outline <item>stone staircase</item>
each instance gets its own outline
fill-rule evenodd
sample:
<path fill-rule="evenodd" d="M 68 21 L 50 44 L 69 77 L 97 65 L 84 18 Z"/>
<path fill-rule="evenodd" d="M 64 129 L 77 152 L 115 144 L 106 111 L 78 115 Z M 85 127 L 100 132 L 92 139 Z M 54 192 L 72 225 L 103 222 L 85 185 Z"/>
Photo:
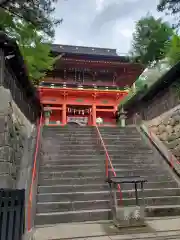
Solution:
<path fill-rule="evenodd" d="M 43 132 L 40 165 L 38 180 L 37 209 L 35 222 L 36 226 L 40 225 L 84 221 L 107 220 L 109 219 L 110 210 L 109 203 L 109 191 L 107 183 L 105 183 L 105 172 L 103 151 L 98 148 L 95 129 L 92 127 L 74 127 L 44 127 Z"/>
<path fill-rule="evenodd" d="M 145 185 L 145 191 L 144 191 L 147 215 L 151 217 L 158 216 L 167 216 L 180 215 L 180 186 L 178 182 L 179 181 L 163 158 L 159 153 L 152 145 L 147 138 L 143 135 L 133 126 L 130 127 L 122 128 L 101 127 L 99 128 L 104 141 L 116 172 L 118 176 L 141 176 L 145 177 L 148 181 Z M 127 184 L 122 184 L 123 198 L 123 205 L 130 205 L 134 204 L 135 200 L 134 190 Z"/>
<path fill-rule="evenodd" d="M 110 200 L 109 188 L 105 180 L 105 160 L 104 151 L 97 143 L 97 138 L 96 129 L 92 127 L 74 127 L 43 127 L 43 133 L 42 144 L 38 182 L 37 207 L 35 222 L 36 226 L 61 223 L 91 221 L 106 220 L 111 219 Z M 144 176 L 149 181 L 145 185 L 145 200 L 147 207 L 147 212 L 148 216 L 167 216 L 180 215 L 180 188 L 177 179 L 165 161 L 157 151 L 149 142 L 147 138 L 140 133 L 134 126 L 124 128 L 100 127 L 100 131 L 106 145 L 114 167 L 118 176 Z M 129 185 L 126 184 L 122 186 L 123 196 L 123 205 L 134 205 L 135 201 L 134 189 Z"/>

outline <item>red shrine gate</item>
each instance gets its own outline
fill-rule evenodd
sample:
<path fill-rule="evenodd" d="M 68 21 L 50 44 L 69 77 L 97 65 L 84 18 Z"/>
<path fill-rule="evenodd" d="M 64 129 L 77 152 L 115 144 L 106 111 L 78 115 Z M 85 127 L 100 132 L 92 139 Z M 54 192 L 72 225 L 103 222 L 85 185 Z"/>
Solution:
<path fill-rule="evenodd" d="M 141 65 L 137 63 L 131 63 L 128 57 L 122 56 L 118 56 L 115 49 L 92 48 L 88 47 L 82 47 L 62 45 L 52 45 L 52 54 L 57 57 L 57 60 L 54 68 L 41 83 L 39 87 L 39 93 L 41 101 L 44 107 L 46 122 L 52 125 L 65 125 L 73 122 L 82 125 L 96 125 L 97 118 L 101 118 L 103 122 L 103 125 L 114 125 L 116 121 L 115 117 L 117 110 L 119 104 L 128 93 L 127 88 L 131 86 L 143 69 Z"/>
<path fill-rule="evenodd" d="M 103 119 L 103 125 L 114 125 L 116 122 L 115 115 L 117 111 L 117 108 L 122 98 L 127 95 L 128 91 L 98 91 L 96 92 L 92 89 L 85 90 L 79 89 L 68 89 L 56 88 L 52 89 L 43 87 L 39 89 L 41 101 L 44 106 L 44 111 L 50 113 L 44 116 L 49 117 L 49 124 L 54 125 L 65 125 L 69 122 L 75 122 L 81 125 L 96 125 L 96 119 L 100 117 Z"/>

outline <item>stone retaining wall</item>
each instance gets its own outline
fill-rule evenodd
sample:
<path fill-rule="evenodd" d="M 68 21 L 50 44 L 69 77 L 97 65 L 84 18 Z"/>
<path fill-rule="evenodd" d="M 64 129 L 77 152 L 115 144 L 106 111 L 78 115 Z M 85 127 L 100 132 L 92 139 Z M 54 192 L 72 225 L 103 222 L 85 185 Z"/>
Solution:
<path fill-rule="evenodd" d="M 10 91 L 1 86 L 0 89 L 0 188 L 13 188 L 17 187 L 20 178 L 22 161 L 25 151 L 27 147 L 27 141 L 31 136 L 35 126 L 28 121 L 21 112 L 12 98 Z M 26 155 L 26 161 L 28 161 L 28 152 Z"/>
<path fill-rule="evenodd" d="M 148 122 L 148 124 L 150 128 L 157 136 L 172 152 L 179 161 L 180 159 L 180 106 L 179 104 L 176 108 L 172 109 L 168 112 Z"/>

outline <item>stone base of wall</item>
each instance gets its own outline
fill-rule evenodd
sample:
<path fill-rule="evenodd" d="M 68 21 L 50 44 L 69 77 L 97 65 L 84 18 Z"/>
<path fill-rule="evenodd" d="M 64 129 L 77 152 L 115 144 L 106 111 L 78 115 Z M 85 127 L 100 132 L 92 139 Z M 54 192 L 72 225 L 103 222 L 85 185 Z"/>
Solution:
<path fill-rule="evenodd" d="M 150 128 L 157 136 L 172 152 L 177 159 L 180 160 L 180 106 L 179 104 L 176 108 L 172 109 L 159 117 L 148 122 L 148 125 Z"/>

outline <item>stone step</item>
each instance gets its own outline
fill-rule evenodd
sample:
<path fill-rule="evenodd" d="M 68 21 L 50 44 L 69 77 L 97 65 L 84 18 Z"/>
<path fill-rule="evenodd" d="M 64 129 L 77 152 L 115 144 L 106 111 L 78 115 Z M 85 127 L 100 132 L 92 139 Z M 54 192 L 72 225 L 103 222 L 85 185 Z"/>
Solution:
<path fill-rule="evenodd" d="M 107 183 L 103 183 L 103 181 L 102 180 L 100 184 L 95 182 L 92 184 L 88 184 L 74 185 L 70 185 L 66 184 L 66 185 L 61 184 L 57 185 L 40 185 L 38 188 L 38 193 L 48 193 L 55 192 L 53 193 L 70 192 L 77 192 L 81 191 L 86 192 L 98 190 L 108 190 L 109 188 L 108 184 Z M 174 181 L 166 181 L 162 182 L 149 182 L 145 183 L 144 187 L 145 189 L 149 189 L 162 188 L 160 187 L 167 188 L 178 188 L 178 184 Z M 121 190 L 130 190 L 133 188 L 131 184 L 121 184 Z"/>
<path fill-rule="evenodd" d="M 120 154 L 126 154 L 130 155 L 139 154 L 145 154 L 149 155 L 147 154 L 152 154 L 153 152 L 153 150 L 149 149 L 148 150 L 142 149 L 142 150 L 138 148 L 136 150 L 135 148 L 130 151 L 129 150 L 124 148 L 125 149 L 119 148 L 117 149 L 108 149 L 108 153 L 111 154 L 115 154 L 113 155 Z"/>
<path fill-rule="evenodd" d="M 41 157 L 40 162 L 40 166 L 44 166 L 49 165 L 47 166 L 62 165 L 78 165 L 76 164 L 83 165 L 103 165 L 105 162 L 105 156 L 98 157 L 94 158 L 86 158 L 86 156 L 83 158 L 77 158 L 73 159 L 69 158 L 53 158 L 53 159 L 49 156 L 45 157 Z M 144 157 L 143 159 L 123 159 L 119 158 L 117 159 L 111 159 L 112 161 L 113 166 L 118 165 L 123 167 L 128 166 L 141 166 L 141 165 L 145 167 L 156 165 L 157 166 L 162 165 L 157 162 L 157 164 L 153 158 L 151 162 L 150 159 L 148 162 L 144 161 Z"/>
<path fill-rule="evenodd" d="M 100 176 L 95 177 L 89 176 L 91 177 L 77 178 L 66 178 L 68 177 L 62 178 L 55 178 L 45 179 L 41 178 L 41 180 L 39 177 L 39 182 L 38 180 L 39 185 L 51 186 L 60 184 L 64 185 L 62 184 L 71 184 L 73 185 L 78 184 L 76 185 L 82 184 L 80 185 L 89 184 L 102 184 L 106 181 L 105 180 L 104 176 L 98 177 Z"/>
<path fill-rule="evenodd" d="M 47 150 L 48 154 L 53 156 L 54 155 L 59 154 L 61 156 L 70 154 L 75 155 L 82 155 L 80 154 L 86 155 L 90 155 L 91 152 L 91 155 L 96 154 L 102 154 L 104 153 L 104 149 L 71 149 L 65 151 L 61 149 L 60 149 L 55 152 L 54 151 L 52 146 L 51 152 L 49 148 L 49 150 Z M 152 154 L 153 152 L 152 150 L 136 149 L 132 149 L 130 152 L 128 149 L 124 149 L 120 148 L 118 149 L 109 149 L 108 151 L 109 155 L 117 156 L 121 156 L 121 154 L 128 155 L 142 154 L 143 155 L 147 154 Z"/>
<path fill-rule="evenodd" d="M 109 128 L 107 127 L 103 128 L 105 127 L 99 127 L 99 131 L 102 132 L 116 132 L 114 133 L 123 132 L 137 132 L 137 131 L 136 127 L 124 127 L 126 128 L 120 127 L 112 127 L 114 128 L 110 127 Z"/>
<path fill-rule="evenodd" d="M 171 173 L 166 170 L 167 169 L 161 168 L 152 168 L 137 169 L 135 165 L 133 170 L 127 169 L 114 169 L 116 173 L 116 175 L 120 177 L 137 176 L 147 175 L 148 176 L 153 176 L 154 178 L 158 175 L 163 174 L 167 176 L 171 176 Z M 109 171 L 110 174 L 111 170 L 111 168 Z"/>
<path fill-rule="evenodd" d="M 65 132 L 69 133 L 74 132 L 72 133 L 81 132 L 96 132 L 96 128 L 94 127 L 90 128 L 86 127 L 82 128 L 43 128 L 43 131 L 46 132 Z M 138 132 L 136 128 L 135 127 L 133 128 L 117 128 L 113 127 L 112 129 L 112 127 L 108 129 L 109 128 L 105 129 L 100 127 L 99 130 L 102 133 L 110 133 L 108 132 L 113 133 L 136 133 Z"/>
<path fill-rule="evenodd" d="M 138 141 L 139 142 L 143 140 L 139 137 L 131 138 L 127 136 L 125 137 L 127 138 L 122 138 L 118 136 L 114 136 L 112 137 L 106 137 L 106 139 L 103 138 L 104 141 L 108 143 L 108 142 L 112 143 L 116 143 L 116 142 L 120 143 L 127 142 L 125 143 L 131 142 L 133 143 Z M 63 138 L 58 138 L 58 142 L 61 143 L 73 141 L 80 142 L 78 141 L 86 143 L 91 142 L 97 142 L 97 137 L 79 138 L 75 137 L 64 136 Z M 56 138 L 52 136 L 53 137 L 47 137 L 43 139 L 43 142 L 49 142 L 55 144 L 57 144 L 57 140 Z"/>
<path fill-rule="evenodd" d="M 94 209 L 96 210 L 92 210 L 74 211 L 63 212 L 45 213 L 41 214 L 43 213 L 36 214 L 36 218 L 35 223 L 36 226 L 41 225 L 45 225 L 61 223 L 76 222 L 95 221 L 106 220 L 111 219 L 111 213 L 110 209 Z"/>
<path fill-rule="evenodd" d="M 78 132 L 76 133 L 68 132 L 70 133 L 53 132 L 43 132 L 42 136 L 46 138 L 46 139 L 53 138 L 57 139 L 62 138 L 67 138 L 72 139 L 79 138 L 77 139 L 84 138 L 90 138 L 88 139 L 96 138 L 94 139 L 99 138 L 99 136 L 96 132 L 88 133 L 81 132 L 83 133 Z M 121 139 L 119 138 L 127 139 L 140 138 L 140 134 L 138 133 L 131 134 L 123 133 L 119 134 L 115 133 L 104 133 L 100 135 L 105 139 L 107 138 L 107 139 L 111 138 L 116 139 Z"/>
<path fill-rule="evenodd" d="M 72 160 L 75 164 L 76 161 L 81 161 L 81 163 L 82 163 L 87 160 L 88 161 L 89 159 L 90 161 L 89 156 L 83 155 L 85 156 L 81 155 L 77 155 L 80 157 L 78 157 L 75 155 L 64 155 L 60 157 L 61 156 L 55 155 L 51 156 L 51 155 L 46 154 L 42 156 L 41 155 L 40 162 L 47 163 L 63 161 L 67 161 L 67 164 L 69 164 L 68 161 L 72 162 Z M 100 156 L 96 155 L 92 155 L 91 158 L 92 156 L 92 163 L 101 163 L 105 158 L 105 154 L 101 154 Z M 114 160 L 117 161 L 117 160 L 118 159 Z"/>
<path fill-rule="evenodd" d="M 57 140 L 53 138 L 51 139 L 47 139 L 47 138 L 42 141 L 44 146 L 48 145 L 46 146 L 52 145 L 56 147 L 58 147 L 60 145 L 66 145 L 71 144 L 82 145 L 80 144 L 87 145 L 100 145 L 96 138 L 86 139 L 68 139 L 62 138 L 64 139 L 59 139 L 57 143 Z M 106 146 L 110 145 L 114 145 L 119 144 L 117 145 L 136 144 L 140 144 L 138 145 L 143 146 L 147 144 L 143 142 L 142 141 L 142 140 L 138 138 L 132 139 L 118 139 L 110 138 L 112 139 L 107 139 L 104 141 Z"/>
<path fill-rule="evenodd" d="M 50 131 L 48 132 L 43 132 L 43 136 L 46 137 L 46 136 L 48 137 L 52 137 L 54 136 L 56 138 L 63 137 L 67 137 L 74 138 L 76 137 L 81 138 L 81 136 L 84 137 L 93 137 L 91 136 L 95 137 L 98 136 L 96 132 L 66 132 L 68 133 L 62 132 L 58 132 Z"/>
<path fill-rule="evenodd" d="M 160 205 L 148 206 L 146 209 L 146 213 L 147 217 L 167 217 L 176 216 L 180 216 L 180 204 L 176 205 L 170 204 L 172 205 L 168 204 L 170 205 L 164 205 L 158 206 Z M 173 238 L 168 239 L 170 240 Z M 164 240 L 163 238 L 162 240 Z"/>
<path fill-rule="evenodd" d="M 96 133 L 96 130 L 94 129 L 84 129 L 86 128 L 82 129 L 80 128 L 78 129 L 63 129 L 59 130 L 55 129 L 47 129 L 42 131 L 45 133 L 52 133 L 52 132 L 56 134 L 56 133 L 61 134 L 61 133 L 68 134 L 81 134 L 79 133 L 85 134 L 83 133 L 87 134 Z"/>
<path fill-rule="evenodd" d="M 90 131 L 96 128 L 92 126 L 71 126 L 67 125 L 65 126 L 45 126 L 44 125 L 43 130 L 48 131 L 48 130 L 55 131 L 59 131 L 57 130 L 62 131 L 74 131 L 72 130 L 77 131 L 88 131 L 88 130 Z"/>
<path fill-rule="evenodd" d="M 65 147 L 72 145 L 74 147 L 84 147 L 82 146 L 89 147 L 100 146 L 99 142 L 96 140 L 92 141 L 94 142 L 88 140 L 88 142 L 86 139 L 86 142 L 82 140 L 75 140 L 67 141 L 63 141 L 63 138 L 61 142 L 54 141 L 54 142 L 44 140 L 43 142 L 43 146 L 46 147 L 52 146 L 52 143 L 54 148 L 58 148 L 62 146 Z M 107 148 L 108 147 L 113 147 L 111 148 L 118 147 L 127 146 L 128 148 L 131 147 L 140 147 L 140 148 L 144 147 L 150 149 L 150 148 L 145 142 L 141 141 L 130 141 L 132 142 L 126 141 L 115 141 L 117 142 L 107 141 L 109 142 L 104 141 Z"/>
<path fill-rule="evenodd" d="M 99 200 L 95 201 L 83 201 L 65 202 L 42 202 L 37 204 L 37 213 L 41 213 L 56 212 L 61 211 L 59 212 L 74 211 L 84 210 L 101 209 L 110 209 L 110 201 L 106 200 Z"/>
<path fill-rule="evenodd" d="M 90 151 L 95 150 L 99 150 L 99 146 L 96 144 L 86 145 L 78 144 L 80 145 L 76 144 L 70 144 L 70 143 L 66 145 L 65 144 L 61 145 L 60 144 L 58 145 L 43 145 L 42 149 L 48 151 L 49 153 L 53 151 L 57 152 L 62 151 L 67 151 L 72 150 L 74 151 L 78 149 L 80 152 L 80 150 L 82 151 L 86 149 L 86 150 Z"/>
<path fill-rule="evenodd" d="M 129 159 L 131 161 L 142 161 L 142 160 L 146 162 L 147 163 L 152 162 L 152 158 L 155 162 L 156 160 L 156 159 L 154 155 L 155 154 L 149 153 L 147 153 L 147 155 L 139 153 L 135 153 L 137 154 L 133 153 L 130 152 L 126 154 L 125 153 L 121 153 L 121 155 L 115 154 L 117 155 L 112 154 L 114 155 L 111 154 L 111 156 L 109 153 L 111 160 L 115 161 L 120 159 L 124 161 L 128 161 L 129 163 Z"/>
<path fill-rule="evenodd" d="M 111 211 L 110 209 L 96 209 L 94 210 L 84 210 L 74 211 L 60 212 L 42 213 L 38 213 L 36 216 L 35 225 L 37 226 L 44 225 L 48 225 L 61 223 L 76 222 L 83 222 L 107 220 L 112 220 L 112 216 Z M 166 205 L 162 206 L 150 206 L 146 207 L 146 213 L 147 217 L 157 217 L 162 216 L 160 217 L 172 216 L 176 216 L 180 215 L 180 205 Z M 161 240 L 162 240 L 166 238 L 162 238 Z"/>
<path fill-rule="evenodd" d="M 65 192 L 63 193 L 73 192 L 84 191 L 82 192 L 97 191 L 102 191 L 109 190 L 109 188 L 108 184 L 102 181 L 101 184 L 95 184 L 97 183 L 92 184 L 76 185 L 60 185 L 46 186 L 42 186 L 42 185 L 38 187 L 38 193 L 54 193 L 58 193 Z"/>
<path fill-rule="evenodd" d="M 47 193 L 39 193 L 37 196 L 37 201 L 40 202 L 54 202 L 61 201 L 65 202 L 80 201 L 86 201 L 90 200 L 94 201 L 99 200 L 109 200 L 110 198 L 110 192 L 106 190 L 107 191 L 101 191 L 81 192 L 77 192 L 53 193 L 55 192 Z M 146 189 L 144 190 L 144 194 L 145 198 L 148 197 L 152 197 L 169 196 L 171 199 L 171 196 L 179 196 L 179 200 L 180 198 L 180 189 L 178 188 L 161 188 L 159 189 Z M 134 189 L 132 190 L 121 190 L 123 198 L 135 198 L 135 194 Z M 139 198 L 142 195 L 139 189 Z"/>
<path fill-rule="evenodd" d="M 144 158 L 145 159 L 134 158 L 136 157 L 129 159 L 121 159 L 119 156 L 119 159 L 113 159 L 112 157 L 110 158 L 113 166 L 115 166 L 117 164 L 124 165 L 128 165 L 133 167 L 133 166 L 138 168 L 142 166 L 148 166 L 146 167 L 156 165 L 158 167 L 162 167 L 162 164 L 158 160 L 153 158 L 153 156 L 150 160 L 149 158 L 148 160 Z"/>
<path fill-rule="evenodd" d="M 75 126 L 69 125 L 61 126 L 55 125 L 57 126 L 50 126 L 44 125 L 43 129 L 56 129 L 54 130 L 61 129 L 91 129 L 95 127 L 93 126 L 81 126 L 77 125 Z"/>
<path fill-rule="evenodd" d="M 118 132 L 119 133 L 115 132 L 114 133 L 112 132 L 103 132 L 105 133 L 101 133 L 101 137 L 102 135 L 103 139 L 106 139 L 106 137 L 113 137 L 124 138 L 128 137 L 129 138 L 133 137 L 132 138 L 136 137 L 140 137 L 140 133 L 139 132 L 129 133 L 125 133 L 127 132 L 122 133 Z"/>
<path fill-rule="evenodd" d="M 127 140 L 126 138 L 126 140 L 118 139 L 119 140 L 115 139 L 110 139 L 106 140 L 108 139 L 103 139 L 106 146 L 106 147 L 109 146 L 117 146 L 115 145 L 122 146 L 130 145 L 143 146 L 147 146 L 147 144 L 140 139 Z"/>
<path fill-rule="evenodd" d="M 85 177 L 95 177 L 97 176 L 102 177 L 104 176 L 105 178 L 105 171 L 103 170 L 92 170 L 94 171 L 89 170 L 85 170 L 73 171 L 74 170 L 70 171 L 56 172 L 40 172 L 39 174 L 39 178 L 41 179 L 56 178 L 73 177 L 80 177 L 78 178 Z"/>
<path fill-rule="evenodd" d="M 136 150 L 137 151 L 150 151 L 152 152 L 151 148 L 149 146 L 137 145 L 136 144 L 132 145 L 128 144 L 124 144 L 120 145 L 117 144 L 113 146 L 106 145 L 106 147 L 108 152 L 115 151 L 125 151 L 123 150 L 128 151 L 133 151 L 133 153 L 135 148 Z"/>
<path fill-rule="evenodd" d="M 60 171 L 58 172 L 71 170 L 75 171 L 82 170 L 89 170 L 87 169 L 96 170 L 105 170 L 105 161 L 102 161 L 102 162 L 98 164 L 96 163 L 92 164 L 92 163 L 89 164 L 84 162 L 83 164 L 76 163 L 67 165 L 67 162 L 66 165 L 61 163 L 61 161 L 58 162 L 60 163 L 56 165 L 52 165 L 51 163 L 44 163 L 44 164 L 40 166 L 40 171 L 43 172 L 55 172 Z M 136 164 L 136 165 L 132 163 L 133 164 L 125 164 L 117 163 L 113 163 L 114 170 L 115 169 L 119 169 L 123 171 L 124 170 L 126 171 L 131 169 L 131 170 L 135 168 L 138 170 L 143 170 L 148 168 L 153 170 L 154 169 L 161 168 L 161 167 L 160 163 L 159 165 L 154 163 L 155 164 L 139 164 L 141 165 Z M 111 170 L 111 168 L 109 165 L 109 169 Z"/>
<path fill-rule="evenodd" d="M 59 160 L 59 165 L 57 165 L 45 164 L 40 167 L 40 171 L 47 172 L 65 171 L 72 170 L 76 171 L 81 170 L 89 170 L 87 169 L 96 170 L 104 170 L 105 168 L 104 162 L 103 160 L 101 164 L 80 164 L 66 165 L 62 165 L 60 161 Z"/>
<path fill-rule="evenodd" d="M 88 184 L 101 184 L 105 182 L 105 178 L 104 175 L 102 176 L 97 176 L 91 177 L 93 176 L 87 177 L 80 177 L 82 178 L 74 177 L 62 177 L 64 178 L 54 177 L 49 179 L 39 178 L 39 184 L 49 186 L 61 184 L 70 184 L 75 185 L 75 184 L 79 185 Z M 155 179 L 156 179 L 156 182 L 162 182 L 173 181 L 172 176 L 161 175 L 157 175 Z M 143 175 L 142 177 L 143 177 L 149 181 L 147 182 L 153 182 L 154 180 L 154 176 L 147 176 Z"/>
<path fill-rule="evenodd" d="M 74 132 L 79 131 L 94 131 L 95 129 L 95 127 L 90 126 L 82 127 L 77 126 L 79 127 L 65 126 L 66 127 L 58 126 L 44 126 L 43 129 L 45 131 L 56 131 L 54 132 L 61 131 L 76 131 Z"/>
<path fill-rule="evenodd" d="M 41 162 L 40 168 L 42 172 L 43 170 L 49 171 L 49 169 L 53 170 L 57 170 L 62 171 L 62 170 L 79 169 L 88 169 L 92 168 L 97 169 L 105 169 L 105 163 L 104 159 L 103 161 L 99 163 L 88 161 L 90 162 L 83 161 L 79 162 L 74 161 L 74 163 L 72 164 L 70 164 L 65 161 L 63 161 L 59 160 L 56 164 L 52 164 L 51 162 L 45 163 L 47 162 Z M 156 163 L 150 164 L 143 163 L 138 165 L 135 165 L 135 164 L 131 162 L 129 165 L 128 163 L 122 164 L 121 162 L 117 163 L 118 162 L 114 163 L 113 162 L 113 167 L 122 169 L 133 168 L 136 166 L 137 169 L 149 168 L 154 167 L 161 167 L 161 165 Z"/>
<path fill-rule="evenodd" d="M 65 177 L 56 176 L 56 177 L 54 176 L 50 178 L 44 178 L 44 176 L 39 176 L 38 180 L 39 184 L 45 185 L 60 184 L 87 184 L 94 183 L 94 181 L 97 183 L 104 183 L 104 182 L 106 178 L 104 174 L 101 176 L 98 175 L 94 176 L 74 177 L 70 177 L 64 176 Z M 172 176 L 163 174 L 155 175 L 152 174 L 148 176 L 144 174 L 141 176 L 144 177 L 149 182 L 153 182 L 156 178 L 156 182 L 173 181 Z"/>
<path fill-rule="evenodd" d="M 174 180 L 171 174 L 166 174 L 166 175 L 162 173 L 160 174 L 155 174 L 157 173 L 153 174 L 153 173 L 149 175 L 148 175 L 144 173 L 140 176 L 144 178 L 149 182 L 153 182 L 154 181 L 159 182 L 166 181 L 170 181 Z"/>
<path fill-rule="evenodd" d="M 101 158 L 92 158 L 92 159 L 84 157 L 85 158 L 80 157 L 82 158 L 77 158 L 73 159 L 69 158 L 53 158 L 53 159 L 50 157 L 42 157 L 40 161 L 40 165 L 44 166 L 44 165 L 48 164 L 49 165 L 66 165 L 83 164 L 92 164 L 90 165 L 100 164 L 104 163 L 105 159 L 102 155 Z"/>
<path fill-rule="evenodd" d="M 42 169 L 40 169 L 44 171 L 40 171 L 40 177 L 44 176 L 45 178 L 50 177 L 71 177 L 94 176 L 99 176 L 97 175 L 103 176 L 105 172 L 105 168 L 99 168 L 89 169 L 91 168 L 85 169 L 81 169 L 77 167 L 78 168 L 73 168 L 70 170 L 64 170 L 58 171 L 58 169 L 50 168 Z M 155 176 L 159 174 L 165 174 L 166 176 L 170 174 L 167 170 L 163 168 L 159 168 L 153 167 L 148 169 L 146 168 L 140 169 L 142 168 L 136 168 L 136 166 L 134 166 L 133 170 L 129 171 L 131 170 L 129 168 L 119 169 L 121 168 L 116 168 L 114 169 L 118 177 L 119 176 L 141 176 L 144 174 L 148 176 L 151 175 Z M 111 174 L 111 167 L 109 170 L 109 174 Z"/>
<path fill-rule="evenodd" d="M 93 201 L 87 200 L 89 201 L 83 201 L 63 202 L 42 202 L 37 204 L 37 213 L 41 213 L 56 212 L 61 211 L 59 212 L 72 211 L 86 210 L 97 209 L 111 209 L 111 205 L 110 200 L 101 200 Z M 163 197 L 150 197 L 145 199 L 145 203 L 147 211 L 148 213 L 149 211 L 153 207 L 149 207 L 149 209 L 148 210 L 148 206 L 153 206 L 172 205 L 179 205 L 180 203 L 180 197 L 176 196 L 172 196 L 171 199 L 167 196 Z M 136 199 L 134 198 L 126 198 L 128 199 L 123 198 L 121 202 L 122 206 L 131 206 L 135 205 Z M 143 203 L 141 198 L 140 200 L 139 198 L 139 203 Z M 119 204 L 120 200 L 118 200 Z"/>
<path fill-rule="evenodd" d="M 62 178 L 65 177 L 81 177 L 100 176 L 105 176 L 105 169 L 90 169 L 86 170 L 76 169 L 69 170 L 58 172 L 60 171 L 54 171 L 50 169 L 48 170 L 50 171 L 41 171 L 40 174 L 40 178 L 44 178 L 44 179 L 56 177 Z M 124 177 L 131 176 L 140 176 L 145 175 L 150 176 L 150 175 L 155 177 L 155 176 L 159 174 L 163 174 L 167 176 L 171 174 L 164 169 L 158 168 L 159 169 L 154 168 L 148 169 L 136 169 L 134 168 L 131 172 L 130 169 L 115 169 L 116 174 L 121 177 L 126 176 Z M 111 168 L 109 171 L 109 174 L 111 174 Z"/>
<path fill-rule="evenodd" d="M 81 148 L 71 149 L 71 148 L 70 146 L 68 150 L 58 149 L 57 148 L 56 152 L 54 152 L 54 148 L 53 147 L 50 149 L 51 148 L 47 149 L 47 151 L 49 155 L 54 154 L 52 155 L 57 154 L 59 154 L 59 156 L 64 155 L 68 155 L 66 154 L 73 153 L 75 155 L 77 154 L 90 155 L 90 153 L 92 153 L 91 155 L 95 154 L 96 152 L 96 154 L 103 153 L 104 151 L 104 149 L 97 149 L 99 148 L 95 149 L 96 148 L 91 149 Z M 118 152 L 118 150 L 116 151 L 115 149 L 114 152 Z M 110 152 L 112 152 L 111 150 Z"/>
<path fill-rule="evenodd" d="M 84 157 L 85 158 L 82 157 L 78 159 L 71 159 L 71 156 L 68 156 L 68 158 L 62 157 L 64 158 L 52 157 L 54 158 L 49 157 L 45 157 L 41 158 L 40 162 L 40 166 L 51 165 L 51 166 L 58 165 L 78 165 L 76 164 L 84 165 L 88 164 L 92 165 L 96 165 L 98 164 L 102 166 L 105 162 L 106 159 L 105 156 L 102 156 L 98 158 L 97 157 L 92 159 L 91 159 Z M 123 169 L 125 166 L 130 166 L 130 168 L 137 166 L 137 168 L 145 166 L 155 166 L 160 167 L 161 165 L 160 161 L 156 161 L 156 159 L 152 158 L 147 160 L 143 158 L 144 159 L 131 158 L 133 159 L 121 159 L 121 157 L 117 157 L 119 158 L 117 159 L 110 158 L 113 166 L 122 166 Z"/>
<path fill-rule="evenodd" d="M 56 145 L 48 144 L 43 144 L 42 149 L 48 151 L 52 150 L 52 149 L 57 152 L 60 150 L 74 150 L 78 149 L 81 150 L 85 149 L 89 150 L 93 150 L 95 149 L 100 150 L 100 148 L 99 144 L 95 143 L 89 143 L 89 145 L 87 145 L 80 143 L 70 143 L 64 144 L 66 143 L 61 144 L 57 143 Z M 141 150 L 150 150 L 152 149 L 148 146 L 136 144 L 122 143 L 123 144 L 106 145 L 107 150 L 110 151 L 116 151 L 120 150 L 125 149 L 129 151 L 136 149 Z"/>
<path fill-rule="evenodd" d="M 104 191 L 100 191 L 82 192 L 77 192 L 53 193 L 55 192 L 47 193 L 39 193 L 37 196 L 37 202 L 52 202 L 61 201 L 65 202 L 72 201 L 83 201 L 92 200 L 92 201 L 109 199 L 110 198 L 110 194 L 108 190 Z"/>
<path fill-rule="evenodd" d="M 41 153 L 41 162 L 43 158 L 44 161 L 59 161 L 61 160 L 66 161 L 66 160 L 71 162 L 78 161 L 84 161 L 88 160 L 87 161 L 91 160 L 92 162 L 97 161 L 103 161 L 104 159 L 104 154 L 100 155 L 94 155 L 90 154 L 82 155 L 76 154 L 66 155 L 62 155 L 60 156 L 55 154 L 51 154 L 51 155 L 43 153 L 42 155 Z M 131 162 L 144 162 L 144 160 L 147 164 L 151 162 L 153 163 L 157 160 L 153 158 L 155 157 L 150 152 L 149 156 L 150 154 L 151 159 L 147 159 L 147 156 L 145 159 L 145 156 L 141 154 L 131 154 L 127 155 L 125 154 L 121 154 L 121 156 L 117 155 L 110 156 L 111 159 L 114 163 L 117 162 L 121 161 L 121 163 L 126 163 L 126 160 L 128 164 Z"/>
<path fill-rule="evenodd" d="M 100 153 L 96 152 L 98 153 L 89 154 L 91 153 L 89 151 L 88 153 L 83 155 L 83 151 L 77 153 L 69 152 L 68 153 L 65 151 L 60 154 L 56 153 L 57 152 L 51 153 L 49 153 L 44 151 L 41 155 L 41 159 L 47 160 L 51 160 L 66 159 L 86 159 L 90 157 L 91 155 L 92 159 L 102 159 L 100 160 L 104 159 L 105 153 L 106 152 L 101 151 Z"/>

